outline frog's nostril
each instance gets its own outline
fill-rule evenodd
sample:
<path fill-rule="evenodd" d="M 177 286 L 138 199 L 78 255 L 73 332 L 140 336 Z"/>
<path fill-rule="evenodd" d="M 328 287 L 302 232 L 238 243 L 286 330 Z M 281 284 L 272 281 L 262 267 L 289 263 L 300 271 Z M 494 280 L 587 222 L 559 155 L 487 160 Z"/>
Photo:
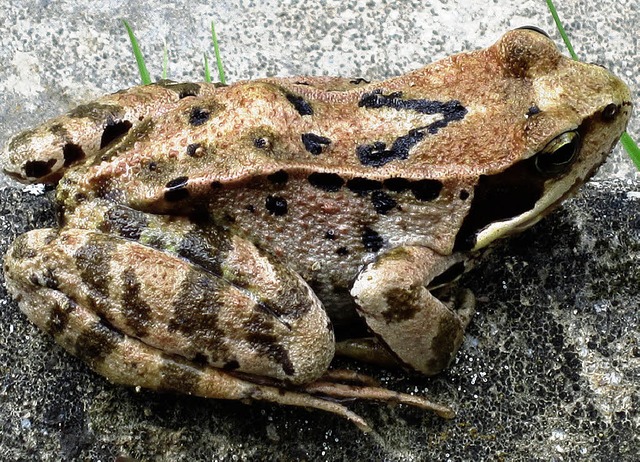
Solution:
<path fill-rule="evenodd" d="M 610 122 L 614 120 L 618 114 L 620 110 L 620 105 L 618 105 L 614 103 L 610 103 L 603 109 L 601 113 L 602 119 L 606 122 Z"/>

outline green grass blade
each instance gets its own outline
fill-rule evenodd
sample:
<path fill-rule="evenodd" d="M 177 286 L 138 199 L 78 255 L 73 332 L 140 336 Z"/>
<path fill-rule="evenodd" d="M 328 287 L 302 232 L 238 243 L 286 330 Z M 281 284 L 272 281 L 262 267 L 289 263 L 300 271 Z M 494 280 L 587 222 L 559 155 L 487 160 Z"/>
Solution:
<path fill-rule="evenodd" d="M 211 77 L 209 64 L 208 59 L 206 53 L 204 55 L 204 62 L 205 78 L 205 82 L 210 83 L 211 83 Z"/>
<path fill-rule="evenodd" d="M 162 78 L 163 80 L 167 79 L 168 71 L 168 49 L 167 47 L 166 40 L 163 40 L 164 44 L 163 49 L 163 65 Z"/>
<path fill-rule="evenodd" d="M 546 0 L 547 5 L 552 15 L 557 28 L 572 58 L 577 61 L 579 60 L 562 25 L 552 0 Z M 627 132 L 624 132 L 620 139 L 623 147 L 634 163 L 637 169 L 640 170 L 640 149 Z"/>
<path fill-rule="evenodd" d="M 212 38 L 217 67 L 218 71 L 219 79 L 222 84 L 226 84 L 226 79 L 222 62 L 219 49 L 217 38 L 215 31 L 214 21 L 212 21 L 211 24 Z"/>
<path fill-rule="evenodd" d="M 145 61 L 135 36 L 132 29 L 127 21 L 123 19 L 123 22 L 129 36 L 131 43 L 133 52 L 137 62 L 138 68 L 142 82 L 145 85 L 152 84 L 151 78 L 146 66 Z"/>
<path fill-rule="evenodd" d="M 552 0 L 546 0 L 547 5 L 551 13 L 557 28 L 571 56 L 575 61 L 579 60 L 564 29 Z"/>
<path fill-rule="evenodd" d="M 640 149 L 638 146 L 628 134 L 627 132 L 624 132 L 620 139 L 622 145 L 634 163 L 637 169 L 640 170 Z"/>

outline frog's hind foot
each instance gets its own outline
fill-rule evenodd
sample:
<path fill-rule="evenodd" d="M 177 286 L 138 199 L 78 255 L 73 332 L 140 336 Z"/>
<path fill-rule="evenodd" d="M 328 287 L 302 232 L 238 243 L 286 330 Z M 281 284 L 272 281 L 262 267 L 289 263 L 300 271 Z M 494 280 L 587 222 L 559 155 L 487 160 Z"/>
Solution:
<path fill-rule="evenodd" d="M 357 377 L 352 377 L 349 384 L 334 382 L 331 372 L 327 375 L 323 376 L 320 380 L 304 386 L 304 391 L 315 396 L 322 396 L 335 399 L 355 399 L 372 400 L 390 403 L 396 403 L 403 404 L 435 412 L 438 416 L 448 419 L 455 417 L 455 412 L 448 406 L 433 402 L 424 397 L 411 395 L 394 391 L 370 384 L 374 379 L 365 375 L 357 374 Z M 361 383 L 363 384 L 356 384 L 356 379 Z"/>

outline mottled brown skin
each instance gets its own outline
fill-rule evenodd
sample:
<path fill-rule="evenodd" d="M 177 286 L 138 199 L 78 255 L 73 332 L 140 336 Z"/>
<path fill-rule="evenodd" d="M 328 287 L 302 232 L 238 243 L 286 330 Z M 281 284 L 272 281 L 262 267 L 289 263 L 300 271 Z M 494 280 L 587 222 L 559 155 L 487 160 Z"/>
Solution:
<path fill-rule="evenodd" d="M 361 317 L 370 335 L 338 343 L 338 352 L 370 362 L 399 364 L 425 374 L 435 374 L 450 364 L 474 310 L 470 292 L 456 289 L 452 283 L 467 268 L 470 255 L 496 239 L 528 227 L 562 201 L 593 173 L 623 132 L 631 111 L 627 86 L 604 69 L 563 58 L 549 39 L 533 30 L 511 31 L 488 49 L 456 55 L 399 77 L 376 83 L 338 78 L 273 78 L 230 85 L 159 83 L 109 95 L 13 138 L 3 158 L 5 172 L 23 181 L 55 183 L 62 216 L 60 230 L 35 230 L 17 239 L 5 258 L 6 285 L 31 320 L 113 382 L 228 399 L 251 398 L 324 409 L 344 416 L 366 429 L 366 423 L 340 405 L 321 397 L 355 397 L 407 403 L 452 416 L 449 408 L 373 386 L 368 378 L 356 375 L 345 381 L 345 374 L 327 370 L 336 350 L 333 323 L 355 338 L 354 319 Z"/>

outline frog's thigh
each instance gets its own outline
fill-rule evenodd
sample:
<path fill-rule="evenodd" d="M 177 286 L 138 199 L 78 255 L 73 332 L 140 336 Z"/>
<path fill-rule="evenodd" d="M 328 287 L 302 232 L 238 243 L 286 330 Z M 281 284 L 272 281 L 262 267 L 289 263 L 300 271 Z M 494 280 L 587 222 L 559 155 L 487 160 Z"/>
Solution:
<path fill-rule="evenodd" d="M 140 374 L 121 377 L 116 364 L 140 360 L 127 357 L 130 348 L 110 348 L 111 341 L 101 339 L 101 332 L 107 329 L 110 337 L 121 336 L 130 344 L 142 347 L 150 354 L 175 357 L 195 367 L 217 368 L 273 378 L 295 384 L 311 381 L 322 375 L 333 357 L 334 342 L 332 329 L 323 307 L 305 283 L 293 274 L 288 277 L 299 282 L 286 288 L 293 302 L 290 310 L 272 307 L 253 291 L 239 286 L 186 260 L 132 241 L 93 231 L 70 229 L 59 233 L 54 230 L 35 230 L 17 239 L 4 260 L 7 288 L 19 302 L 21 308 L 36 325 L 52 334 L 65 348 L 78 355 L 99 372 L 120 383 L 145 386 L 149 379 L 139 377 L 147 372 L 144 364 L 139 364 Z M 264 262 L 264 268 L 253 268 L 256 273 L 286 271 L 282 268 L 273 269 Z M 75 326 L 69 322 L 74 316 L 78 318 Z"/>
<path fill-rule="evenodd" d="M 366 267 L 357 278 L 351 292 L 357 302 L 359 311 L 369 327 L 397 358 L 406 365 L 425 374 L 437 374 L 449 364 L 462 342 L 464 330 L 473 312 L 473 297 L 467 290 L 463 295 L 444 303 L 433 295 L 427 287 L 432 280 L 456 263 L 455 257 L 444 257 L 424 247 L 404 247 L 391 250 Z M 460 311 L 453 310 L 460 307 Z"/>

